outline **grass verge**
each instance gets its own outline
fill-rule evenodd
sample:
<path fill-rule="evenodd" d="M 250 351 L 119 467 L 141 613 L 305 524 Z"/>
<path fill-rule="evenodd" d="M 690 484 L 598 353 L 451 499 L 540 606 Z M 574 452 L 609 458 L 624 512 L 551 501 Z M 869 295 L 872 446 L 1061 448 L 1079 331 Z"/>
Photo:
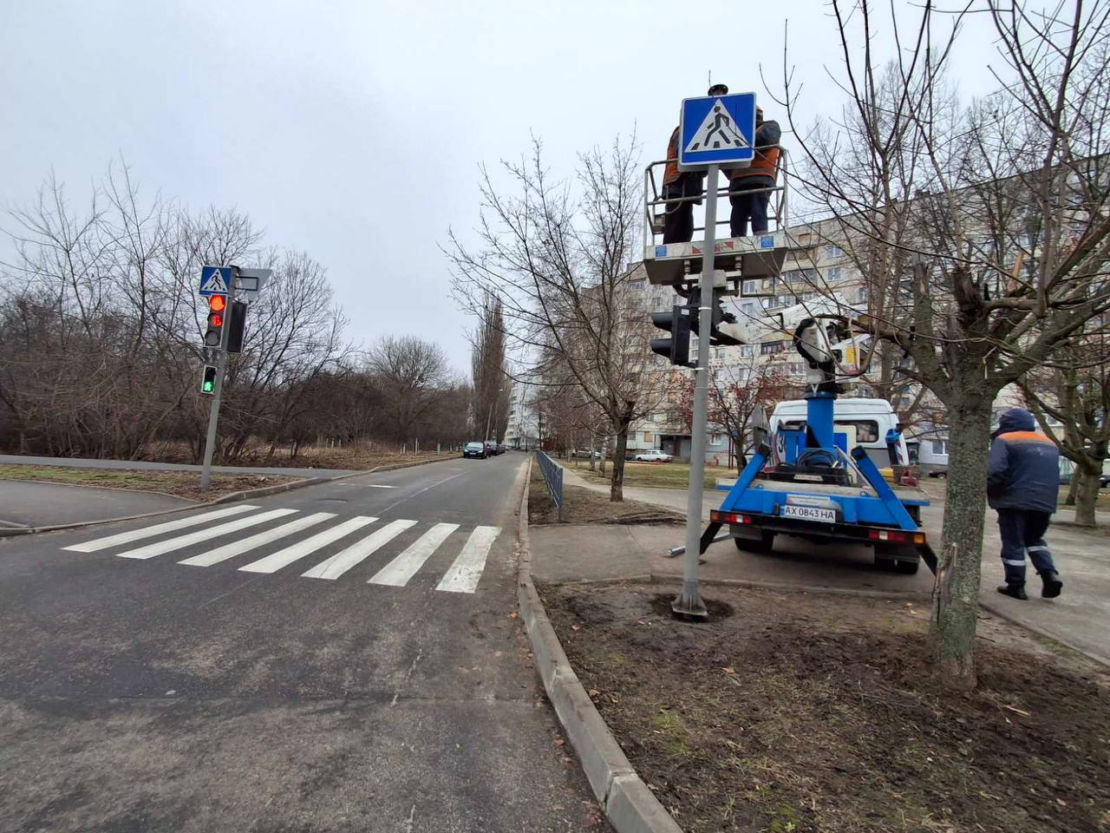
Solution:
<path fill-rule="evenodd" d="M 1110 830 L 1110 781 L 1106 751 L 1110 738 L 1110 674 L 1071 652 L 1060 653 L 1002 621 L 987 617 L 980 621 L 977 657 L 980 685 L 972 694 L 955 694 L 936 687 L 925 642 L 929 619 L 928 606 L 882 600 L 718 588 L 706 597 L 712 619 L 703 625 L 675 622 L 668 608 L 673 594 L 653 585 L 556 585 L 540 587 L 547 609 L 576 672 L 640 775 L 686 831 L 750 831 L 842 833 L 904 831 L 963 831 L 1053 833 Z"/>
<path fill-rule="evenodd" d="M 628 461 L 625 465 L 625 485 L 632 486 L 684 489 L 688 488 L 690 475 L 690 465 L 685 463 L 651 463 Z M 736 470 L 723 467 L 706 466 L 703 487 L 711 491 L 715 488 L 717 478 L 736 478 L 738 474 Z M 596 471 L 592 472 L 585 466 L 571 469 L 583 477 L 607 483 L 611 480 L 612 469 L 610 462 L 606 468 L 606 472 L 603 476 Z"/>
<path fill-rule="evenodd" d="M 102 470 L 22 465 L 0 465 L 0 480 L 48 482 L 80 486 L 92 486 L 129 491 L 156 492 L 199 501 L 212 500 L 240 491 L 295 482 L 304 478 L 282 476 L 232 475 L 212 474 L 210 488 L 206 493 L 200 490 L 200 474 L 191 472 L 159 472 L 116 470 Z"/>
<path fill-rule="evenodd" d="M 619 503 L 612 503 L 607 495 L 578 486 L 564 485 L 563 490 L 564 507 L 563 522 L 574 524 L 597 523 L 656 523 L 683 522 L 682 516 L 652 505 L 629 500 Z M 534 465 L 529 486 L 529 501 L 528 512 L 530 525 L 558 523 L 558 508 L 549 493 L 538 467 Z"/>

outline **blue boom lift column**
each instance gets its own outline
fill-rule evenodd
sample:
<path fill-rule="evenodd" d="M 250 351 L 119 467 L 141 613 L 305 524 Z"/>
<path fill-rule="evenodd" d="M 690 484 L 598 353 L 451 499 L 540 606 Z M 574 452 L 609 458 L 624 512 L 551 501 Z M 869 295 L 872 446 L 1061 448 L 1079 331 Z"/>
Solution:
<path fill-rule="evenodd" d="M 915 572 L 920 558 L 935 572 L 937 562 L 919 522 L 919 511 L 928 501 L 896 493 L 861 446 L 846 453 L 836 443 L 835 403 L 841 390 L 838 380 L 839 342 L 854 343 L 846 317 L 828 314 L 804 318 L 794 331 L 794 346 L 807 362 L 807 414 L 804 432 L 779 429 L 781 458 L 772 466 L 772 450 L 764 443 L 754 454 L 719 509 L 711 513 L 711 522 L 700 540 L 702 553 L 715 540 L 721 528 L 727 526 L 739 549 L 769 553 L 778 534 L 799 537 L 816 544 L 845 543 L 867 544 L 875 548 L 877 562 L 907 573 Z M 886 437 L 893 464 L 897 462 L 898 432 Z"/>

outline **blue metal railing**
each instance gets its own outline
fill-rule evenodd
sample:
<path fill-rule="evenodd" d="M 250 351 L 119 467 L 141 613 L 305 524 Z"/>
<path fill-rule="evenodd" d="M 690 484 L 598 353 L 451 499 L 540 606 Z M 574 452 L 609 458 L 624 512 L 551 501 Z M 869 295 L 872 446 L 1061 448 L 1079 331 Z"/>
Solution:
<path fill-rule="evenodd" d="M 563 469 L 542 451 L 537 449 L 535 453 L 535 458 L 539 466 L 549 493 L 558 510 L 558 521 L 563 522 Z"/>

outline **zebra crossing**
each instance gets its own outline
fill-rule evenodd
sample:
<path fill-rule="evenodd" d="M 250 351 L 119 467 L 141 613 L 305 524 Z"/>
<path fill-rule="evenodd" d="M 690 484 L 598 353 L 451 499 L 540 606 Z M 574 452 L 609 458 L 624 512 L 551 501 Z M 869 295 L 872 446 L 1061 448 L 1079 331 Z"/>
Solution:
<path fill-rule="evenodd" d="M 286 568 L 301 569 L 310 558 L 336 543 L 342 548 L 300 573 L 300 577 L 335 581 L 373 557 L 387 551 L 397 538 L 417 526 L 419 521 L 402 519 L 380 523 L 377 517 L 359 516 L 338 520 L 337 514 L 325 512 L 305 514 L 291 507 L 260 511 L 257 505 L 236 505 L 63 547 L 67 551 L 86 553 L 110 552 L 117 557 L 143 561 L 214 542 L 219 545 L 180 560 L 178 564 L 193 567 L 210 567 L 244 557 L 262 556 L 238 565 L 238 571 L 270 575 Z M 451 523 L 435 523 L 377 570 L 366 583 L 394 587 L 405 587 L 442 547 L 448 547 L 461 526 Z M 500 532 L 499 526 L 477 526 L 467 534 L 457 554 L 436 585 L 437 592 L 472 593 L 476 592 L 492 547 Z M 277 521 L 281 524 L 257 531 L 258 527 Z M 261 552 L 273 545 L 279 548 L 265 555 Z M 244 537 L 226 540 L 237 533 L 249 533 Z M 307 537 L 293 539 L 303 532 Z"/>

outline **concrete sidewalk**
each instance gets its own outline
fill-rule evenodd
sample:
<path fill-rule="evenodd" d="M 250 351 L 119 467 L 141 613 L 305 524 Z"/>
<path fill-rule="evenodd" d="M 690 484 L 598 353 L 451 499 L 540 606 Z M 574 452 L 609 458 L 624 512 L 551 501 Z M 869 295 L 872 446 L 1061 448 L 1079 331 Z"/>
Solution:
<path fill-rule="evenodd" d="M 999 595 L 995 587 L 1001 582 L 1000 543 L 994 512 L 988 512 L 983 545 L 981 599 L 985 607 L 1110 664 L 1110 535 L 1063 524 L 1053 525 L 1047 537 L 1065 584 L 1063 596 L 1052 601 L 1039 599 L 1039 579 L 1029 566 L 1030 601 L 1022 602 Z M 928 603 L 933 577 L 925 567 L 915 576 L 884 573 L 873 568 L 871 550 L 865 547 L 812 547 L 794 538 L 776 542 L 774 556 L 760 556 L 738 551 L 729 541 L 713 546 L 707 553 L 699 575 L 706 580 L 745 581 L 838 590 L 896 592 L 919 596 Z M 679 579 L 682 560 L 664 558 L 667 548 L 685 543 L 681 527 L 537 527 L 531 530 L 535 574 L 538 581 L 565 581 L 652 576 Z M 626 497 L 685 513 L 686 491 L 625 486 Z M 922 523 L 929 538 L 939 549 L 943 520 L 942 500 L 922 509 Z M 565 468 L 565 482 L 607 494 L 608 488 Z M 724 500 L 725 492 L 705 492 L 703 504 L 703 519 Z M 1110 513 L 1099 512 L 1099 522 L 1110 528 Z"/>
<path fill-rule="evenodd" d="M 128 517 L 145 513 L 187 508 L 198 503 L 194 500 L 155 493 L 72 485 L 25 481 L 0 481 L 0 526 L 36 527 L 88 522 L 114 518 Z"/>

